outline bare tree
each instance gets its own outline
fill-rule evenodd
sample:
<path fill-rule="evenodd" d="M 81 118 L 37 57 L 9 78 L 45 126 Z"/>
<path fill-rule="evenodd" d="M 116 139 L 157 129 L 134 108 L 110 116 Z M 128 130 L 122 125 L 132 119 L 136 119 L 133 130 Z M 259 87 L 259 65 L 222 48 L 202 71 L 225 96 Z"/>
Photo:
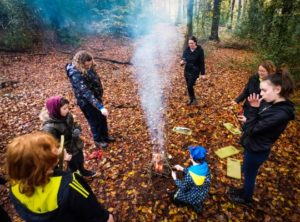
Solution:
<path fill-rule="evenodd" d="M 232 29 L 233 19 L 234 12 L 235 0 L 233 0 L 231 1 L 230 14 L 230 20 L 229 24 L 227 28 L 230 29 Z"/>
<path fill-rule="evenodd" d="M 219 41 L 218 31 L 219 29 L 220 14 L 220 10 L 221 0 L 214 0 L 213 17 L 211 30 L 211 34 L 209 38 L 211 40 Z"/>
<path fill-rule="evenodd" d="M 239 0 L 238 3 L 238 8 L 237 21 L 239 21 L 241 16 L 242 4 L 242 0 Z"/>

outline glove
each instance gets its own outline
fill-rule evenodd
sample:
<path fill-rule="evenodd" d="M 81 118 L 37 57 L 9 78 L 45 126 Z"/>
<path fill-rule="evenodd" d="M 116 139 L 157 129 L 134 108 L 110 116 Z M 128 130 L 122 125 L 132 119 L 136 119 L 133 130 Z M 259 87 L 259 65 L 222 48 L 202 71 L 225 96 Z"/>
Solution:
<path fill-rule="evenodd" d="M 81 130 L 77 128 L 75 128 L 72 133 L 72 136 L 75 137 L 79 137 L 81 133 Z"/>

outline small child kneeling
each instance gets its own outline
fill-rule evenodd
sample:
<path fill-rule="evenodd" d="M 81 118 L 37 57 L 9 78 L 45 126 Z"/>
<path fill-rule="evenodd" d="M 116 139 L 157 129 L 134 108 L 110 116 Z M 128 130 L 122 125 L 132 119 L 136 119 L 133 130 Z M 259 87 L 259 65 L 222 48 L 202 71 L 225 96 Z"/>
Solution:
<path fill-rule="evenodd" d="M 178 171 L 182 171 L 186 174 L 182 180 L 177 179 L 176 171 L 172 171 L 172 176 L 175 181 L 178 190 L 175 194 L 173 198 L 174 203 L 180 203 L 190 205 L 194 208 L 197 213 L 202 212 L 203 202 L 207 196 L 209 191 L 210 185 L 210 173 L 207 162 L 205 161 L 206 153 L 206 149 L 201 146 L 195 146 L 193 147 L 189 147 L 190 154 L 190 158 L 193 165 L 187 168 L 183 168 L 183 167 L 179 165 L 175 165 L 174 168 Z"/>

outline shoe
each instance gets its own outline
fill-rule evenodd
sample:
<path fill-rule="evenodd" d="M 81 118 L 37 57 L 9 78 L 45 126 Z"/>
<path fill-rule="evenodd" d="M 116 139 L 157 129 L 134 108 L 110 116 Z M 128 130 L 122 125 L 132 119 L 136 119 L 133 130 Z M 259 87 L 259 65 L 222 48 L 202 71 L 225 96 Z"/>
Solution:
<path fill-rule="evenodd" d="M 91 177 L 92 178 L 96 176 L 98 174 L 94 171 L 85 170 L 82 172 L 79 173 L 84 177 Z"/>
<path fill-rule="evenodd" d="M 107 148 L 108 147 L 108 143 L 104 141 L 99 141 L 101 142 L 95 142 L 96 147 L 99 148 Z"/>
<path fill-rule="evenodd" d="M 196 99 L 190 99 L 188 103 L 186 104 L 189 105 L 197 105 L 198 103 Z"/>
<path fill-rule="evenodd" d="M 201 214 L 203 211 L 203 206 L 201 205 L 197 206 L 193 206 L 195 212 Z"/>
<path fill-rule="evenodd" d="M 231 195 L 242 195 L 244 193 L 244 189 L 242 188 L 238 188 L 232 187 L 230 186 L 227 193 Z"/>
<path fill-rule="evenodd" d="M 104 140 L 107 142 L 115 142 L 116 140 L 114 137 L 110 136 L 106 137 Z"/>
<path fill-rule="evenodd" d="M 171 198 L 172 203 L 176 206 L 179 207 L 183 207 L 187 205 L 183 202 L 178 200 L 179 199 L 174 198 L 174 195 L 173 198 Z"/>
<path fill-rule="evenodd" d="M 246 198 L 242 195 L 236 195 L 233 194 L 229 195 L 229 198 L 232 202 L 245 205 L 246 206 L 250 207 L 251 205 L 252 200 L 250 200 L 244 199 Z"/>

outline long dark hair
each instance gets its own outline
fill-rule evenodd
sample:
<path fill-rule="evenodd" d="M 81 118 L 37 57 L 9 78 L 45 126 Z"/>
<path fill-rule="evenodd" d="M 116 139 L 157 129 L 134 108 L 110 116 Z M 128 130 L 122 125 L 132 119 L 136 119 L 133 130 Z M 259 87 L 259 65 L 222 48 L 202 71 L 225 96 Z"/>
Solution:
<path fill-rule="evenodd" d="M 194 41 L 196 44 L 197 46 L 197 38 L 194 36 L 190 36 L 189 39 L 190 40 Z"/>

